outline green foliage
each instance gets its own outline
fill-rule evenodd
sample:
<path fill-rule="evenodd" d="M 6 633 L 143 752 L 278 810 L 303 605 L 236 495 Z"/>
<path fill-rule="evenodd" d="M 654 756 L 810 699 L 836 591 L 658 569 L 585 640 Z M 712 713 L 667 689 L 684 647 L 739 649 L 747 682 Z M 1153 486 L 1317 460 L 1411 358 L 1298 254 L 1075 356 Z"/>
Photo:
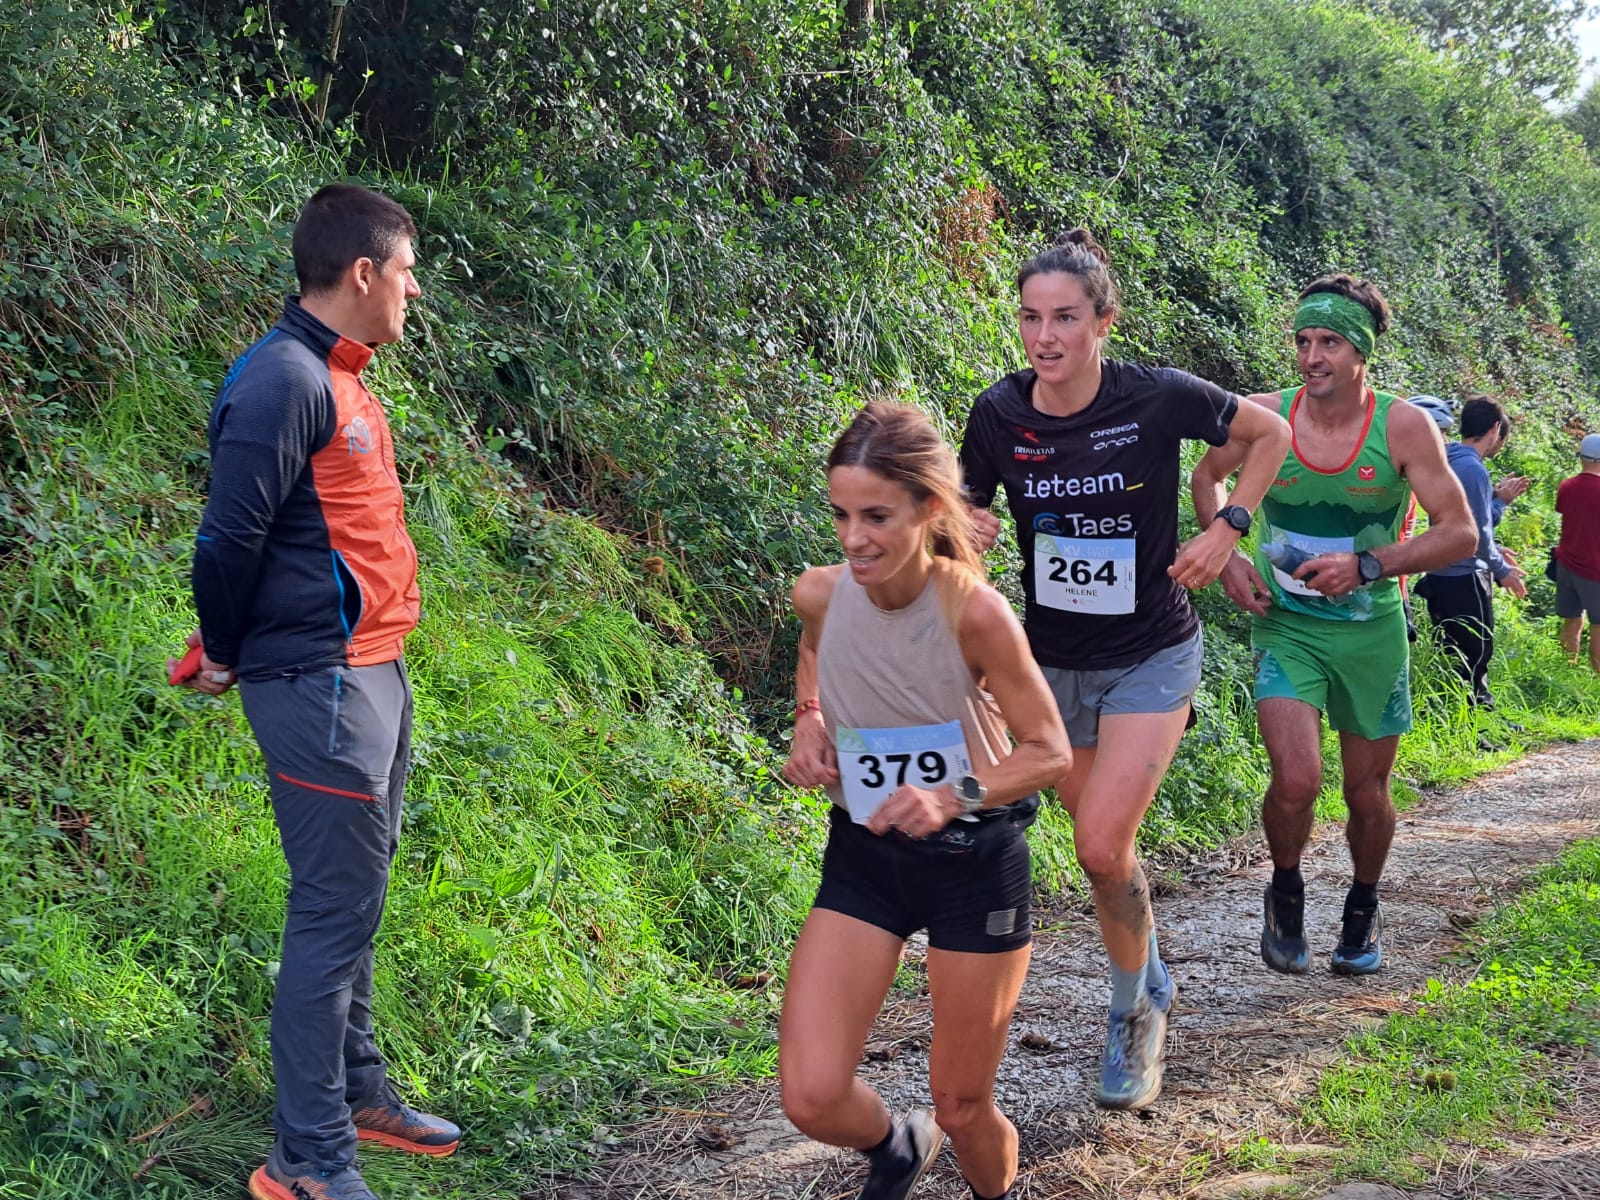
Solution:
<path fill-rule="evenodd" d="M 1585 91 L 1580 99 L 1561 118 L 1569 129 L 1579 137 L 1592 158 L 1600 162 L 1600 84 L 1592 83 Z"/>
<path fill-rule="evenodd" d="M 630 1080 L 766 1069 L 768 994 L 731 992 L 721 979 L 773 971 L 809 894 L 815 819 L 772 787 L 771 761 L 704 664 L 651 630 L 673 622 L 677 601 L 627 582 L 628 554 L 614 539 L 558 514 L 538 574 L 508 574 L 485 551 L 500 534 L 483 514 L 485 472 L 459 460 L 431 477 L 414 516 L 432 617 L 409 646 L 419 705 L 414 768 L 379 965 L 379 1014 L 388 1050 L 412 1091 L 438 1097 L 527 1162 L 569 1161 Z M 100 1171 L 126 1178 L 150 1152 L 125 1143 L 198 1088 L 224 1116 L 260 1107 L 268 1077 L 265 1024 L 285 883 L 261 771 L 238 707 L 165 688 L 157 664 L 186 628 L 178 546 L 148 539 L 152 527 L 192 528 L 199 506 L 185 489 L 149 495 L 150 458 L 119 462 L 98 445 L 69 446 L 10 503 L 28 523 L 50 531 L 0 569 L 11 610 L 0 640 L 0 754 L 8 768 L 0 793 L 0 926 L 5 936 L 0 1098 L 8 1113 L 0 1160 L 70 1157 L 82 1164 L 81 1194 L 101 1194 Z M 183 1172 L 223 1180 L 237 1168 L 211 1146 Z M 165 1160 L 148 1168 L 153 1187 L 177 1187 L 181 1178 Z M 415 419 L 399 431 L 426 450 L 427 425 Z"/>
<path fill-rule="evenodd" d="M 1575 27 L 1592 9 L 1586 0 L 1383 0 L 1373 6 L 1389 12 L 1417 28 L 1429 44 L 1463 66 L 1547 98 L 1565 99 L 1576 89 L 1582 57 L 1575 39 Z"/>
<path fill-rule="evenodd" d="M 1199 0 L 1180 9 L 1191 58 L 1189 119 L 1200 124 L 1275 218 L 1263 236 L 1299 279 L 1334 268 L 1369 275 L 1382 285 L 1398 316 L 1395 336 L 1379 350 L 1378 377 L 1402 393 L 1487 391 L 1541 412 L 1561 392 L 1593 392 L 1556 364 L 1570 361 L 1570 334 L 1591 355 L 1599 327 L 1590 289 L 1596 262 L 1592 231 L 1600 206 L 1592 169 L 1537 100 L 1426 50 L 1402 27 L 1339 4 L 1263 8 L 1230 0 Z"/>
<path fill-rule="evenodd" d="M 1325 1075 L 1308 1115 L 1352 1146 L 1345 1169 L 1400 1180 L 1422 1177 L 1414 1162 L 1443 1142 L 1486 1145 L 1508 1131 L 1541 1129 L 1560 1098 L 1559 1075 L 1547 1058 L 1556 1048 L 1577 1047 L 1586 1059 L 1600 1031 L 1600 841 L 1576 843 L 1517 904 L 1496 913 L 1474 931 L 1474 956 L 1480 964 L 1474 977 L 1459 985 L 1430 980 L 1413 1013 L 1394 1015 L 1381 1028 L 1350 1043 L 1354 1058 Z"/>

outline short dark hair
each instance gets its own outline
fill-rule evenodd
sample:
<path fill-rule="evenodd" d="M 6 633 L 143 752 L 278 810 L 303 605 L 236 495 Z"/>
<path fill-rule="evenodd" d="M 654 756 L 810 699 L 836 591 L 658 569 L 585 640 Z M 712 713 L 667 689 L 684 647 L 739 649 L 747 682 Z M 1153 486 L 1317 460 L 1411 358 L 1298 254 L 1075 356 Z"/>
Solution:
<path fill-rule="evenodd" d="M 336 183 L 322 187 L 306 202 L 296 222 L 292 240 L 293 263 L 302 293 L 313 294 L 334 288 L 346 270 L 363 256 L 381 268 L 395 251 L 401 240 L 416 237 L 416 226 L 406 208 L 388 197 L 355 184 Z"/>
<path fill-rule="evenodd" d="M 1510 427 L 1510 421 L 1501 405 L 1485 396 L 1476 395 L 1466 398 L 1460 413 L 1460 432 L 1464 441 L 1478 438 L 1497 428 L 1508 434 Z"/>
<path fill-rule="evenodd" d="M 1110 256 L 1086 228 L 1079 227 L 1058 235 L 1054 243 L 1027 260 L 1018 271 L 1016 281 L 1019 294 L 1026 281 L 1036 275 L 1059 272 L 1075 275 L 1080 281 L 1098 317 L 1118 308 L 1119 297 L 1116 285 L 1110 273 Z"/>
<path fill-rule="evenodd" d="M 1317 293 L 1332 293 L 1362 304 L 1372 314 L 1375 334 L 1381 336 L 1389 330 L 1391 321 L 1390 309 L 1386 299 L 1376 285 L 1345 273 L 1322 276 L 1305 287 L 1298 296 L 1301 301 Z"/>

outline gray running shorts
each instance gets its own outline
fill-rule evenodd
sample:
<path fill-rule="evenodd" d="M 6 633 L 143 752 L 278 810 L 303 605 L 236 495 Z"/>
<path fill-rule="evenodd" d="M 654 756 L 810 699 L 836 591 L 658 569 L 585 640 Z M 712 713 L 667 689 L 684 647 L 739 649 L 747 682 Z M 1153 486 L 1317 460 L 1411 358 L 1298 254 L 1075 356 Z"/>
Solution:
<path fill-rule="evenodd" d="M 1558 563 L 1557 579 L 1556 608 L 1557 615 L 1563 619 L 1572 619 L 1587 613 L 1591 621 L 1600 620 L 1600 581 L 1587 579 Z"/>
<path fill-rule="evenodd" d="M 1190 639 L 1158 651 L 1143 661 L 1127 666 L 1101 670 L 1075 670 L 1045 666 L 1041 668 L 1056 700 L 1072 747 L 1092 747 L 1097 746 L 1099 721 L 1102 715 L 1128 713 L 1168 713 L 1189 704 L 1200 680 L 1203 656 L 1203 634 L 1199 629 Z"/>

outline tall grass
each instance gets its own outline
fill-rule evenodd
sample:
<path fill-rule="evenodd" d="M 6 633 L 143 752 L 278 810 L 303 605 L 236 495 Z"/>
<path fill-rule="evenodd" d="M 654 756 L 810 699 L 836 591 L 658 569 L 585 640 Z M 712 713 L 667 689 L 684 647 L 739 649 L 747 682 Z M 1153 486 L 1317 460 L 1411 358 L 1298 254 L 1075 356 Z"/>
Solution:
<path fill-rule="evenodd" d="M 650 1079 L 724 1077 L 767 1069 L 769 992 L 735 990 L 727 980 L 770 975 L 808 897 L 815 819 L 770 786 L 773 762 L 701 659 L 663 640 L 650 618 L 669 624 L 677 599 L 621 577 L 630 555 L 612 538 L 558 515 L 560 552 L 537 578 L 506 573 L 477 543 L 495 536 L 477 520 L 460 477 L 440 482 L 434 518 L 417 521 L 429 617 L 408 648 L 417 694 L 416 762 L 378 959 L 377 1016 L 398 1077 L 410 1093 L 452 1111 L 505 1154 L 493 1171 L 575 1161 L 622 1091 Z M 167 688 L 159 667 L 191 623 L 175 546 L 150 541 L 151 527 L 193 528 L 195 498 L 172 489 L 148 507 L 134 501 L 156 471 L 131 438 L 116 459 L 88 441 L 59 451 L 60 475 L 37 475 L 37 502 L 63 534 L 0 566 L 0 590 L 14 605 L 0 639 L 6 670 L 0 703 L 9 776 L 0 810 L 0 1082 L 8 1113 L 0 1153 L 13 1185 L 56 1195 L 105 1196 L 138 1173 L 145 1194 L 232 1194 L 242 1161 L 266 1143 L 270 1068 L 265 1035 L 286 881 L 259 760 L 237 704 Z M 131 1141 L 200 1093 L 214 1115 L 189 1117 L 150 1142 Z"/>
<path fill-rule="evenodd" d="M 1340 1170 L 1408 1182 L 1425 1180 L 1443 1147 L 1492 1145 L 1507 1132 L 1543 1130 L 1554 1120 L 1562 1097 L 1562 1070 L 1572 1068 L 1572 1050 L 1592 1070 L 1592 1049 L 1600 1029 L 1600 841 L 1578 842 L 1534 881 L 1535 886 L 1512 905 L 1495 913 L 1474 930 L 1470 954 L 1477 967 L 1471 978 L 1458 985 L 1431 979 L 1412 1013 L 1393 1015 L 1382 1027 L 1351 1042 L 1352 1058 L 1325 1074 L 1306 1115 L 1349 1146 Z M 1567 1066 L 1551 1061 L 1557 1051 Z"/>

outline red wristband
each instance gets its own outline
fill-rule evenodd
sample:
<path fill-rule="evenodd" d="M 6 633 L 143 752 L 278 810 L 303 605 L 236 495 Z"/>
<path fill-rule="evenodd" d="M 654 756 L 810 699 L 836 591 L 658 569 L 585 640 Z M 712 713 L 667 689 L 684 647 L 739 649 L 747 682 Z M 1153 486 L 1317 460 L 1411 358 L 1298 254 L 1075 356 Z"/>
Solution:
<path fill-rule="evenodd" d="M 794 715 L 796 721 L 802 716 L 809 712 L 816 711 L 820 712 L 820 701 L 816 696 L 800 701 L 797 705 Z"/>

